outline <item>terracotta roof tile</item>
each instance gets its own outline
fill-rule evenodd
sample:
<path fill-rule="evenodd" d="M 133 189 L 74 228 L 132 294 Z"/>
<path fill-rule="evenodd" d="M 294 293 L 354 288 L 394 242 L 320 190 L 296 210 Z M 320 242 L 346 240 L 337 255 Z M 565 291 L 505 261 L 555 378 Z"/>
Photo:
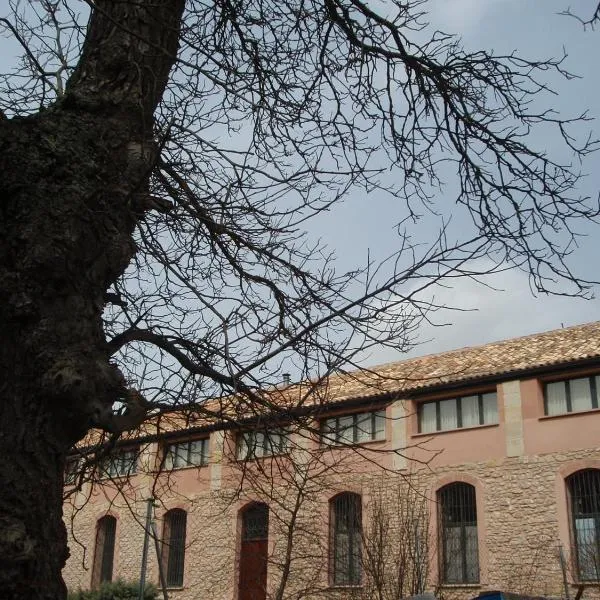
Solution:
<path fill-rule="evenodd" d="M 391 393 L 409 393 L 445 384 L 452 384 L 554 365 L 561 365 L 594 358 L 600 358 L 600 321 L 492 343 L 480 346 L 463 348 L 382 365 L 368 369 L 330 377 L 328 385 L 328 394 L 330 403 Z"/>
<path fill-rule="evenodd" d="M 136 431 L 125 434 L 124 439 L 216 425 L 220 423 L 234 423 L 240 419 L 252 419 L 272 406 L 294 408 L 300 406 L 330 405 L 355 400 L 368 400 L 392 394 L 399 398 L 439 386 L 467 383 L 495 376 L 508 376 L 512 373 L 557 365 L 564 366 L 588 359 L 600 359 L 600 321 L 507 340 L 474 347 L 469 347 L 395 362 L 347 373 L 333 375 L 321 383 L 302 382 L 288 387 L 264 391 L 260 393 L 267 405 L 257 412 L 247 402 L 233 396 L 210 400 L 198 409 L 183 407 L 150 419 Z M 93 431 L 79 445 L 89 445 L 98 440 L 98 432 Z"/>

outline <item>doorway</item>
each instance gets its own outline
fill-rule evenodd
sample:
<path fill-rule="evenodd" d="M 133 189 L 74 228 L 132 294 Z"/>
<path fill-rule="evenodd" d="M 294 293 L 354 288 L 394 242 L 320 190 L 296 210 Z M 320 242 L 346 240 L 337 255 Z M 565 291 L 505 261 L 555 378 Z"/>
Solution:
<path fill-rule="evenodd" d="M 253 503 L 242 510 L 242 536 L 240 549 L 239 572 L 239 587 L 238 600 L 266 600 L 268 548 L 268 532 L 269 510 L 267 505 L 262 503 Z"/>

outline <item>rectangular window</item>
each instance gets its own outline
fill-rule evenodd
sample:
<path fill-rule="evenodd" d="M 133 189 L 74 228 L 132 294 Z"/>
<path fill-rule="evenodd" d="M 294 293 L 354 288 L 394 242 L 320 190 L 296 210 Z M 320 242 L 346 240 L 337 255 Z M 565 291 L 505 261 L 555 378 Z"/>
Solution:
<path fill-rule="evenodd" d="M 380 410 L 356 414 L 333 417 L 327 419 L 322 422 L 321 429 L 321 434 L 322 442 L 327 445 L 343 444 L 357 444 L 370 441 L 385 439 L 385 410 Z"/>
<path fill-rule="evenodd" d="M 101 477 L 121 477 L 131 475 L 137 473 L 137 467 L 138 449 L 129 449 L 125 450 L 118 450 L 110 456 L 104 459 L 100 465 L 100 473 Z"/>
<path fill-rule="evenodd" d="M 600 384 L 600 376 L 591 376 L 553 382 L 545 384 L 544 390 L 545 414 L 549 416 L 563 414 L 573 412 L 579 412 L 598 408 L 598 387 Z"/>
<path fill-rule="evenodd" d="M 259 431 L 250 431 L 239 433 L 237 440 L 237 449 L 236 454 L 238 460 L 242 460 L 254 458 L 258 458 L 287 453 L 289 446 L 289 431 L 283 428 Z"/>
<path fill-rule="evenodd" d="M 495 391 L 489 393 L 477 394 L 455 398 L 425 402 L 418 405 L 418 419 L 419 433 L 428 433 L 498 423 L 497 395 Z"/>
<path fill-rule="evenodd" d="M 64 479 L 65 485 L 75 485 L 76 481 L 79 470 L 80 462 L 78 458 L 71 457 L 67 459 L 65 469 L 65 475 Z"/>
<path fill-rule="evenodd" d="M 166 448 L 164 468 L 168 470 L 188 467 L 191 466 L 207 466 L 209 457 L 208 452 L 208 437 L 203 439 L 191 440 L 169 444 Z"/>

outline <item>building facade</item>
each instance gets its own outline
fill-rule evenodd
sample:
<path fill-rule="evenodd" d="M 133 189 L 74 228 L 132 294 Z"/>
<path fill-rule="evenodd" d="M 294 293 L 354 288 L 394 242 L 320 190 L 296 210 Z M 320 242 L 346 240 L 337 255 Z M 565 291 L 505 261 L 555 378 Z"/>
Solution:
<path fill-rule="evenodd" d="M 359 373 L 333 376 L 319 385 L 297 384 L 274 392 L 272 405 L 286 409 L 235 419 L 157 420 L 119 444 L 96 468 L 92 477 L 68 473 L 64 517 L 70 534 L 70 558 L 63 573 L 69 589 L 88 588 L 115 578 L 139 580 L 149 503 L 151 519 L 146 580 L 158 584 L 162 579 L 172 599 L 263 600 L 267 598 L 397 598 L 429 590 L 445 598 L 471 598 L 491 588 L 532 595 L 597 597 L 600 578 L 600 326 L 600 322 L 394 363 Z"/>

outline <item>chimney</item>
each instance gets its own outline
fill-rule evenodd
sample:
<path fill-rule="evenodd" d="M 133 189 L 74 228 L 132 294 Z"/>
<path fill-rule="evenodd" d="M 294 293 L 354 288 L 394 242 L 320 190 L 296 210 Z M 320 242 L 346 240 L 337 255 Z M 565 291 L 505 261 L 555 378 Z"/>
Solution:
<path fill-rule="evenodd" d="M 291 377 L 290 373 L 283 373 L 282 376 L 282 382 L 284 386 L 288 386 L 291 385 Z"/>

